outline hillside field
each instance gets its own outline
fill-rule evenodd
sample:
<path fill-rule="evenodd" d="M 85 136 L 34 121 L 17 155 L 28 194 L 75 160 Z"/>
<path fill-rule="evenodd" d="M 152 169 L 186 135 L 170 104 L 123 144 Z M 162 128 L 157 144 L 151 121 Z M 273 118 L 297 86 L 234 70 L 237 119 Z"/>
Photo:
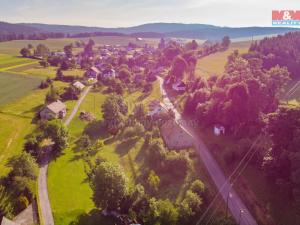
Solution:
<path fill-rule="evenodd" d="M 88 38 L 64 38 L 60 39 L 56 39 L 38 40 L 18 40 L 6 42 L 1 42 L 0 45 L 0 52 L 4 54 L 15 55 L 19 55 L 19 52 L 21 48 L 25 47 L 29 44 L 31 44 L 35 47 L 39 44 L 45 44 L 50 50 L 55 51 L 62 50 L 64 46 L 77 41 L 81 40 L 85 42 L 86 42 L 90 39 Z M 141 41 L 136 41 L 136 39 L 132 37 L 105 36 L 101 37 L 92 37 L 96 44 L 96 46 L 99 45 L 126 45 L 130 42 L 140 45 L 144 45 L 146 43 L 157 46 L 159 39 L 151 38 L 146 38 Z M 76 49 L 75 47 L 75 51 L 76 53 Z"/>
<path fill-rule="evenodd" d="M 246 53 L 250 47 L 251 41 L 247 41 L 243 42 L 239 42 L 231 43 L 230 48 L 225 51 L 212 54 L 198 60 L 195 73 L 196 76 L 203 76 L 207 78 L 208 77 L 212 75 L 219 75 L 223 73 L 227 61 L 227 57 L 235 50 L 238 50 L 240 54 L 241 53 Z"/>

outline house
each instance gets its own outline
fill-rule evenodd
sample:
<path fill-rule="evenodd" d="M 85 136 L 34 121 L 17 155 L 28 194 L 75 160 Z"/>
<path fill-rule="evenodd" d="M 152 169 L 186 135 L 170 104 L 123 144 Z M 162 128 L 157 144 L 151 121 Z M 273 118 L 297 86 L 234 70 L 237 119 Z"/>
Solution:
<path fill-rule="evenodd" d="M 85 87 L 85 85 L 78 81 L 77 80 L 74 84 L 73 82 L 73 86 L 79 90 L 82 91 Z"/>
<path fill-rule="evenodd" d="M 43 108 L 40 112 L 40 118 L 48 120 L 58 118 L 62 119 L 63 118 L 66 116 L 66 105 L 59 100 L 56 101 L 50 104 Z"/>
<path fill-rule="evenodd" d="M 224 135 L 225 133 L 225 127 L 220 125 L 215 125 L 214 128 L 214 134 L 217 136 Z"/>
<path fill-rule="evenodd" d="M 160 115 L 166 113 L 168 113 L 168 111 L 164 104 L 158 101 L 159 100 L 155 100 L 151 102 L 150 103 L 148 106 L 149 111 L 147 115 L 152 117 Z"/>
<path fill-rule="evenodd" d="M 105 69 L 102 73 L 102 78 L 106 79 L 109 78 L 115 78 L 116 76 L 116 71 L 113 69 Z"/>
<path fill-rule="evenodd" d="M 186 90 L 186 84 L 184 82 L 180 81 L 176 82 L 172 85 L 172 89 L 178 92 L 181 92 Z"/>
<path fill-rule="evenodd" d="M 98 68 L 94 67 L 92 67 L 86 72 L 86 76 L 89 78 L 92 78 L 97 79 L 98 76 L 100 72 Z"/>
<path fill-rule="evenodd" d="M 193 139 L 190 134 L 185 131 L 180 125 L 177 121 L 170 119 L 161 126 L 160 129 L 164 142 L 168 149 L 172 150 L 176 150 L 185 149 L 193 146 Z"/>

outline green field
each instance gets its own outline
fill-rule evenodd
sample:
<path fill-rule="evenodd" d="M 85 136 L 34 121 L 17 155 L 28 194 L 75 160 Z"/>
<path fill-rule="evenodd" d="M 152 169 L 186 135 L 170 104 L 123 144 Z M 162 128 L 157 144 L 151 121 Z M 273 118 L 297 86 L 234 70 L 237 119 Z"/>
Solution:
<path fill-rule="evenodd" d="M 41 79 L 37 77 L 36 78 L 30 77 L 26 77 L 19 75 L 7 73 L 0 73 L 0 105 L 2 105 L 8 103 L 28 94 L 28 93 L 37 88 L 41 81 Z"/>
<path fill-rule="evenodd" d="M 235 50 L 238 50 L 240 54 L 241 53 L 245 53 L 247 52 L 249 48 L 251 43 L 250 41 L 245 41 L 247 42 L 236 42 L 231 44 L 229 48 L 226 51 L 214 53 L 203 58 L 198 60 L 195 73 L 196 76 L 203 76 L 207 78 L 208 77 L 212 75 L 219 75 L 223 73 L 227 61 L 227 57 Z"/>
<path fill-rule="evenodd" d="M 88 38 L 63 38 L 62 39 L 58 39 L 36 40 L 20 40 L 5 42 L 1 42 L 0 45 L 0 52 L 5 54 L 14 55 L 19 55 L 19 52 L 21 48 L 25 47 L 29 44 L 36 46 L 41 43 L 46 45 L 49 49 L 53 51 L 62 50 L 64 46 L 79 40 L 82 40 L 86 42 L 90 39 Z M 122 37 L 112 36 L 109 36 L 105 37 L 93 37 L 92 39 L 95 41 L 96 45 L 126 45 L 130 42 L 132 42 L 141 45 L 147 43 L 151 45 L 157 45 L 159 41 L 159 39 L 157 39 L 147 38 L 142 41 L 136 41 L 136 39 L 131 37 Z"/>
<path fill-rule="evenodd" d="M 26 89 L 26 87 L 19 86 L 19 89 L 13 90 L 11 91 L 18 93 L 18 96 L 14 96 L 7 100 L 5 104 L 0 105 L 0 147 L 0 177 L 7 174 L 8 169 L 5 165 L 7 161 L 7 159 L 21 152 L 23 148 L 24 141 L 26 136 L 32 132 L 35 128 L 35 124 L 32 123 L 33 118 L 35 117 L 36 113 L 44 103 L 46 92 L 47 94 L 48 89 L 36 89 L 27 91 L 24 95 L 20 95 L 23 88 Z M 54 82 L 54 87 L 62 87 L 66 86 L 66 83 L 58 82 Z M 0 86 L 5 84 L 0 80 Z M 6 86 L 2 86 L 1 90 Z M 27 80 L 28 78 L 21 77 Z"/>
<path fill-rule="evenodd" d="M 36 63 L 37 61 L 32 59 L 24 58 L 18 56 L 18 54 L 14 55 L 0 54 L 0 72 L 8 69 L 17 67 L 21 65 L 26 65 Z M 0 52 L 2 53 L 1 49 Z"/>

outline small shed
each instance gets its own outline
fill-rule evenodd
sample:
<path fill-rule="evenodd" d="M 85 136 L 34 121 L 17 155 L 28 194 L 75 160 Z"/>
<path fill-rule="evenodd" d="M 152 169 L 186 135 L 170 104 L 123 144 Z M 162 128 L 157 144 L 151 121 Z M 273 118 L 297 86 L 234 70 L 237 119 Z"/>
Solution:
<path fill-rule="evenodd" d="M 214 128 L 214 134 L 217 136 L 224 135 L 225 133 L 225 127 L 220 125 L 215 125 Z"/>
<path fill-rule="evenodd" d="M 85 85 L 78 81 L 77 81 L 73 83 L 73 86 L 79 90 L 82 91 L 85 87 Z"/>

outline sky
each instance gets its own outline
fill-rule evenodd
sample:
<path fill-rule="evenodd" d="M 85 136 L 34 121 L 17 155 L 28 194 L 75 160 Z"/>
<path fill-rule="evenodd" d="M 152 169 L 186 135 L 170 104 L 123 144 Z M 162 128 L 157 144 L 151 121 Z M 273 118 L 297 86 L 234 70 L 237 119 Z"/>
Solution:
<path fill-rule="evenodd" d="M 146 23 L 159 22 L 194 23 L 208 24 L 234 27 L 257 26 L 271 26 L 271 13 L 273 9 L 282 10 L 300 10 L 300 0 L 0 0 L 0 21 L 16 23 L 23 22 L 75 25 L 106 27 L 124 27 L 138 25 Z"/>

